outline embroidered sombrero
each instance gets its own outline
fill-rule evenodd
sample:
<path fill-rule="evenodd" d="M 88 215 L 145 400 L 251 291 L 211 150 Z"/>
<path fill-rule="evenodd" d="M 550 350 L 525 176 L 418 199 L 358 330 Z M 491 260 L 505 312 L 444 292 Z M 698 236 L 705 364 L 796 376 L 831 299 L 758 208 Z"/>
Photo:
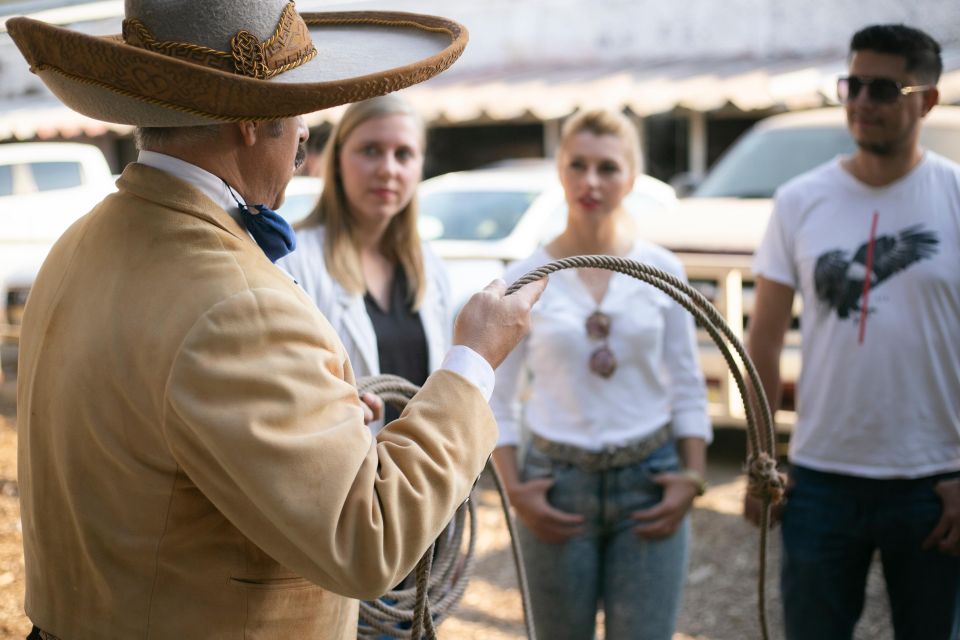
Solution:
<path fill-rule="evenodd" d="M 80 113 L 105 121 L 142 126 L 186 126 L 245 120 L 272 120 L 303 114 L 388 93 L 428 79 L 449 67 L 461 54 L 469 37 L 464 26 L 444 18 L 399 12 L 333 12 L 297 14 L 293 0 L 126 0 L 122 34 L 107 37 L 89 35 L 24 17 L 11 18 L 6 24 L 9 33 L 34 71 L 63 103 Z"/>

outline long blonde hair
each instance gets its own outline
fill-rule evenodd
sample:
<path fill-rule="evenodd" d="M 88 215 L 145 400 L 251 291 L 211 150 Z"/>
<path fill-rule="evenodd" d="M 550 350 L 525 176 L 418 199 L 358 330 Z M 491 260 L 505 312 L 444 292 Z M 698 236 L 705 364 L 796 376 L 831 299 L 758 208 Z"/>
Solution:
<path fill-rule="evenodd" d="M 422 121 L 407 101 L 394 94 L 390 94 L 350 105 L 331 132 L 323 151 L 322 169 L 323 189 L 316 207 L 297 227 L 301 229 L 321 225 L 325 226 L 324 257 L 329 274 L 349 292 L 359 294 L 365 292 L 367 288 L 361 265 L 355 225 L 340 176 L 340 155 L 344 142 L 359 125 L 373 118 L 398 114 L 410 116 L 419 128 L 421 149 L 425 146 L 425 134 Z M 385 257 L 400 264 L 407 278 L 409 299 L 415 311 L 420 308 L 426 288 L 421 241 L 417 228 L 417 198 L 415 193 L 410 202 L 394 216 L 384 233 L 379 249 Z"/>

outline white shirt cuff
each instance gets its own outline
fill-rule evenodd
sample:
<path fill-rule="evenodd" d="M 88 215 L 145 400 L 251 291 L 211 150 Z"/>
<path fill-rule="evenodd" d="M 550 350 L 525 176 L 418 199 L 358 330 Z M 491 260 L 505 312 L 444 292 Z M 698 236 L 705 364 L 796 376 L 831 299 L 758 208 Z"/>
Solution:
<path fill-rule="evenodd" d="M 494 370 L 485 359 L 469 347 L 462 345 L 453 345 L 447 353 L 441 365 L 441 369 L 449 370 L 462 376 L 475 385 L 483 395 L 485 401 L 489 401 L 492 394 L 495 382 Z"/>
<path fill-rule="evenodd" d="M 697 409 L 688 411 L 678 412 L 672 416 L 671 430 L 675 438 L 703 438 L 708 445 L 712 442 L 713 438 L 712 426 L 703 409 Z"/>

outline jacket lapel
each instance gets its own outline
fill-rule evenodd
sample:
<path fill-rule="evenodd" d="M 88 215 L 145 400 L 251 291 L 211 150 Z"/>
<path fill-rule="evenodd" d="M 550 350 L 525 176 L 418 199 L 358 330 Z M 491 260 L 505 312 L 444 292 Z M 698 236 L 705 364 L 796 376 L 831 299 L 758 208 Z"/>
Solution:
<path fill-rule="evenodd" d="M 355 366 L 358 371 L 358 377 L 364 375 L 378 375 L 380 371 L 376 336 L 365 306 L 363 296 L 351 293 L 344 289 L 339 283 L 334 280 L 333 285 L 336 306 L 340 309 L 341 321 L 335 324 L 351 339 L 362 360 L 363 368 Z"/>
<path fill-rule="evenodd" d="M 430 372 L 439 369 L 445 353 L 447 339 L 443 325 L 445 321 L 446 311 L 438 295 L 438 288 L 433 278 L 434 274 L 427 272 L 428 285 L 420 311 L 420 316 L 427 344 L 428 354 L 428 367 Z"/>

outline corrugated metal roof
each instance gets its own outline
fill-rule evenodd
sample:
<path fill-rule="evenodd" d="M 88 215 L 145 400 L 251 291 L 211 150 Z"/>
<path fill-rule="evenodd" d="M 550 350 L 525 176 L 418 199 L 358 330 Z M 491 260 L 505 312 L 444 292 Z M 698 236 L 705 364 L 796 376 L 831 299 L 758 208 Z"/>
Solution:
<path fill-rule="evenodd" d="M 678 108 L 707 112 L 731 106 L 742 111 L 769 110 L 797 110 L 821 106 L 834 100 L 836 77 L 846 71 L 846 61 L 832 57 L 823 59 L 799 59 L 776 61 L 734 60 L 691 61 L 646 65 L 626 63 L 572 67 L 509 70 L 484 75 L 439 77 L 405 92 L 427 119 L 458 122 L 486 119 L 505 120 L 520 118 L 528 114 L 542 120 L 563 117 L 577 109 L 597 106 L 617 108 L 627 107 L 640 116 L 662 113 Z M 960 49 L 944 56 L 947 70 L 940 82 L 942 103 L 960 103 Z"/>
<path fill-rule="evenodd" d="M 549 120 L 566 116 L 578 109 L 594 107 L 628 108 L 642 117 L 679 108 L 707 112 L 730 106 L 746 112 L 757 110 L 798 110 L 821 106 L 833 99 L 836 76 L 845 71 L 845 60 L 831 59 L 797 59 L 774 61 L 738 60 L 689 61 L 639 64 L 627 62 L 589 65 L 491 70 L 480 73 L 443 75 L 403 91 L 429 123 L 460 123 L 530 119 Z M 0 139 L 68 138 L 82 134 L 97 135 L 110 131 L 126 134 L 131 126 L 105 123 L 82 116 L 59 104 L 51 94 L 0 101 Z M 945 72 L 940 81 L 941 103 L 960 104 L 960 50 L 944 52 Z M 337 120 L 345 106 L 307 115 L 310 126 Z"/>
<path fill-rule="evenodd" d="M 0 140 L 30 140 L 36 138 L 42 140 L 62 138 L 71 138 L 85 135 L 93 137 L 112 131 L 123 134 L 129 133 L 134 127 L 99 121 L 77 113 L 64 106 L 51 95 L 26 99 L 0 101 Z"/>

